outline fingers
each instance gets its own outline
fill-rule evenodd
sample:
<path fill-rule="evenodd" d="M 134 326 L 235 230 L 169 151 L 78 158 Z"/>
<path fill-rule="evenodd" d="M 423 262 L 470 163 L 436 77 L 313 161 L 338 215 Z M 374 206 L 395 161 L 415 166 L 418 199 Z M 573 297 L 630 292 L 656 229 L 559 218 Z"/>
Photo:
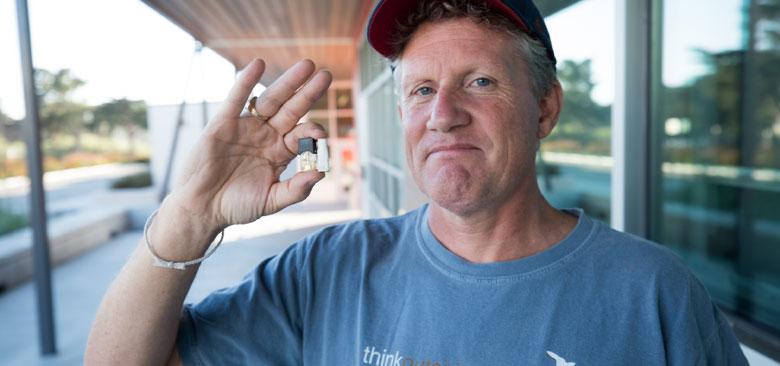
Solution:
<path fill-rule="evenodd" d="M 253 59 L 244 69 L 239 75 L 236 82 L 231 89 L 226 100 L 223 104 L 219 113 L 224 117 L 229 118 L 233 118 L 238 117 L 246 104 L 250 94 L 259 81 L 265 69 L 265 64 L 263 60 L 259 59 Z"/>
<path fill-rule="evenodd" d="M 302 60 L 291 67 L 259 96 L 255 106 L 256 111 L 260 118 L 267 120 L 274 116 L 279 110 L 311 76 L 315 69 L 314 63 L 310 60 Z"/>
<path fill-rule="evenodd" d="M 328 138 L 327 133 L 321 125 L 313 122 L 297 124 L 293 129 L 284 136 L 284 143 L 288 150 L 293 154 L 298 154 L 298 143 L 299 139 L 309 137 L 317 139 L 322 138 Z"/>
<path fill-rule="evenodd" d="M 271 186 L 266 202 L 266 206 L 263 209 L 263 215 L 267 215 L 275 213 L 288 206 L 301 201 L 309 195 L 314 185 L 326 175 L 322 172 L 312 171 L 306 171 L 295 174 L 292 178 L 285 181 L 276 183 Z"/>
<path fill-rule="evenodd" d="M 299 120 L 303 117 L 328 88 L 332 80 L 332 74 L 326 70 L 321 70 L 314 75 L 309 81 L 287 100 L 283 104 L 276 114 L 273 115 L 268 121 L 278 132 L 285 133 L 294 127 Z"/>

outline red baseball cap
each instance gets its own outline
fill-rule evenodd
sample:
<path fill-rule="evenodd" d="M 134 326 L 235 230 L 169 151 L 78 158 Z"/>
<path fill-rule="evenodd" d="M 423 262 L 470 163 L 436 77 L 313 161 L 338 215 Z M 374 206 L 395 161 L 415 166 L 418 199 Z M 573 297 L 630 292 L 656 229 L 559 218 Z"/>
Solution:
<path fill-rule="evenodd" d="M 405 19 L 418 8 L 419 0 L 380 0 L 374 9 L 367 28 L 367 37 L 369 42 L 374 49 L 385 57 L 390 57 L 393 52 L 392 42 L 399 19 Z M 555 64 L 556 60 L 549 35 L 543 18 L 534 4 L 531 0 L 474 0 L 481 1 L 504 15 L 516 24 L 522 31 L 543 44 L 546 49 L 548 58 Z"/>

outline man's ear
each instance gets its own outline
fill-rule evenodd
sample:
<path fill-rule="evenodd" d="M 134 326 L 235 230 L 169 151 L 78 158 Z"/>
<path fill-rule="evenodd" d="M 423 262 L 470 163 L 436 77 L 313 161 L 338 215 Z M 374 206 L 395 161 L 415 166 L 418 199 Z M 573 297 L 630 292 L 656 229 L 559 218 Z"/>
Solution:
<path fill-rule="evenodd" d="M 539 104 L 540 114 L 538 124 L 539 122 L 539 127 L 537 131 L 537 138 L 541 140 L 549 135 L 557 124 L 561 109 L 563 106 L 563 92 L 560 83 L 556 80 L 547 95 L 540 99 Z"/>

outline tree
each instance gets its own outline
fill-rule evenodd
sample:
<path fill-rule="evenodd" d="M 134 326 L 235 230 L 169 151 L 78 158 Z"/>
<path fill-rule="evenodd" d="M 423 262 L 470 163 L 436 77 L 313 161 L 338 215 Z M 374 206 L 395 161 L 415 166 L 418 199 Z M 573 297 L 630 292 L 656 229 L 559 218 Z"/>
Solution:
<path fill-rule="evenodd" d="M 567 140 L 576 142 L 576 151 L 600 154 L 609 154 L 610 142 L 610 107 L 598 104 L 592 98 L 592 93 L 596 83 L 592 80 L 591 60 L 586 60 L 579 62 L 571 60 L 564 60 L 561 65 L 558 72 L 558 76 L 564 90 L 564 103 L 559 119 L 559 123 L 551 139 Z"/>
<path fill-rule="evenodd" d="M 132 157 L 135 153 L 135 137 L 138 132 L 147 128 L 147 113 L 146 104 L 142 101 L 135 101 L 123 98 L 113 100 L 95 107 L 91 127 L 93 131 L 100 130 L 105 130 L 111 133 L 117 128 L 121 128 L 127 133 L 129 145 L 129 150 L 128 154 Z"/>
<path fill-rule="evenodd" d="M 0 125 L 3 126 L 7 124 L 10 124 L 12 120 L 11 119 L 10 117 L 5 114 L 1 109 L 0 111 Z"/>
<path fill-rule="evenodd" d="M 80 148 L 80 135 L 84 128 L 85 123 L 84 118 L 89 109 L 86 105 L 73 101 L 73 93 L 86 83 L 71 74 L 70 69 L 63 69 L 53 73 L 43 69 L 36 69 L 35 75 L 36 87 L 41 103 L 39 116 L 44 137 L 47 139 L 59 134 L 74 133 L 77 139 L 76 149 Z"/>
<path fill-rule="evenodd" d="M 20 121 L 15 120 L 10 117 L 0 110 L 0 139 L 10 142 L 18 141 L 22 140 L 22 136 L 21 125 Z M 1 156 L 5 154 L 0 155 Z"/>

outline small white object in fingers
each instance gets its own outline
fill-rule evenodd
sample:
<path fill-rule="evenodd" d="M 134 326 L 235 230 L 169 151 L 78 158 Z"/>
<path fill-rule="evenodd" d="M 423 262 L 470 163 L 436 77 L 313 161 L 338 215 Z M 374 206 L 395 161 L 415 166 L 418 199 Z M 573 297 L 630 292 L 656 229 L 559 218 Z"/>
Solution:
<path fill-rule="evenodd" d="M 327 143 L 327 139 L 317 139 L 317 156 L 316 160 L 317 164 L 316 167 L 319 172 L 325 172 L 329 171 L 329 152 Z"/>

